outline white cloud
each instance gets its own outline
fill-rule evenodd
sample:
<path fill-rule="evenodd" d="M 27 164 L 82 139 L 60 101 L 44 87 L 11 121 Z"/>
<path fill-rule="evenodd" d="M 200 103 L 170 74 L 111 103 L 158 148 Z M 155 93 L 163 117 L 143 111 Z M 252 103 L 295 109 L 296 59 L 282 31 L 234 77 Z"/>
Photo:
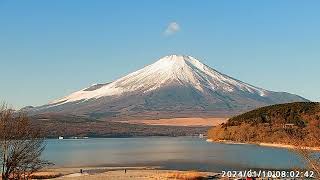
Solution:
<path fill-rule="evenodd" d="M 169 23 L 169 24 L 164 32 L 165 35 L 170 36 L 168 35 L 172 35 L 174 34 L 180 30 L 180 25 L 176 22 L 173 22 Z"/>

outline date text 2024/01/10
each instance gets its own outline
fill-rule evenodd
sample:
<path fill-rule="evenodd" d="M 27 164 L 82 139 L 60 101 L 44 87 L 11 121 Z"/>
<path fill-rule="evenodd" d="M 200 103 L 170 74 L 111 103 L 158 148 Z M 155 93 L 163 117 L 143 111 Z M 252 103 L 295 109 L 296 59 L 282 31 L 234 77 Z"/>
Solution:
<path fill-rule="evenodd" d="M 255 177 L 260 178 L 315 178 L 315 175 L 313 171 L 294 171 L 274 170 L 244 170 L 242 171 L 222 171 L 222 177 L 235 178 Z"/>

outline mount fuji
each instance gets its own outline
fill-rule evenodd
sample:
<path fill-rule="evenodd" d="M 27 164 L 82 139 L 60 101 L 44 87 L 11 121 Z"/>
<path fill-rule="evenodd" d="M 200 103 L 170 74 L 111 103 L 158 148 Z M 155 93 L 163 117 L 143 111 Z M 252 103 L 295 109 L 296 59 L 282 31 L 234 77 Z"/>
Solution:
<path fill-rule="evenodd" d="M 190 56 L 178 55 L 172 55 L 164 57 L 152 64 L 110 83 L 100 84 L 96 84 L 73 93 L 65 97 L 53 101 L 45 105 L 32 108 L 29 111 L 36 114 L 41 113 L 63 113 L 89 116 L 91 117 L 107 119 L 150 118 L 187 117 L 214 117 L 229 116 L 247 111 L 259 107 L 274 104 L 302 101 L 309 101 L 300 96 L 284 92 L 276 92 L 263 89 L 238 80 L 217 71 L 202 63 L 198 60 Z"/>

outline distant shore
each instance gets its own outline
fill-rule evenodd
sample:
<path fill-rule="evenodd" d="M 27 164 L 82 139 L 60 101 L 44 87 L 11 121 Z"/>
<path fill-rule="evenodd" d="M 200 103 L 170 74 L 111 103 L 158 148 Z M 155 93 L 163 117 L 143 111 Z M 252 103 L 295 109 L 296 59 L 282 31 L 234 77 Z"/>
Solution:
<path fill-rule="evenodd" d="M 118 122 L 123 122 L 131 124 L 137 124 L 150 125 L 169 126 L 173 126 L 192 127 L 204 127 L 208 126 L 210 127 L 219 125 L 227 122 L 228 118 L 223 117 L 207 118 L 198 118 L 194 117 L 192 118 L 173 118 L 150 120 L 151 119 L 141 120 L 142 119 L 135 120 L 117 121 Z"/>
<path fill-rule="evenodd" d="M 223 140 L 215 141 L 209 138 L 209 139 L 205 140 L 208 142 L 211 142 L 227 144 L 242 144 L 255 145 L 269 147 L 281 148 L 290 149 L 296 149 L 301 148 L 299 147 L 292 145 L 285 144 L 273 143 L 265 143 L 261 142 L 257 143 L 252 142 L 238 142 L 226 140 Z M 306 149 L 314 151 L 320 151 L 320 147 L 301 147 L 304 149 Z"/>
<path fill-rule="evenodd" d="M 148 179 L 196 179 L 201 177 L 204 178 L 213 177 L 217 177 L 221 174 L 217 173 L 211 172 L 185 171 L 173 170 L 164 170 L 159 167 L 80 167 L 76 168 L 49 168 L 33 174 L 33 179 L 41 179 L 46 178 L 48 179 L 53 178 L 59 180 L 65 180 L 63 179 L 71 180 L 90 179 L 88 180 L 107 179 L 119 180 L 122 179 L 130 179 L 134 180 L 143 179 L 147 180 Z"/>

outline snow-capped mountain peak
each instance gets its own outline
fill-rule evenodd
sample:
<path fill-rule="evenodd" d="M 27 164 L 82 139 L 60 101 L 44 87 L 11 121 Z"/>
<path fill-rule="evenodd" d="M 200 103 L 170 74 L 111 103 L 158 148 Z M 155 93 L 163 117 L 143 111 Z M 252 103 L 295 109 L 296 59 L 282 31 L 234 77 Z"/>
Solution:
<path fill-rule="evenodd" d="M 170 55 L 162 58 L 152 64 L 108 84 L 95 84 L 88 88 L 83 89 L 63 98 L 54 101 L 49 104 L 56 104 L 54 105 L 70 102 L 92 99 L 96 99 L 109 96 L 118 96 L 124 93 L 131 93 L 136 91 L 143 93 L 153 91 L 161 87 L 168 86 L 174 84 L 176 85 L 192 87 L 202 92 L 206 90 L 216 91 L 218 90 L 226 92 L 241 91 L 256 94 L 260 96 L 266 95 L 269 91 L 255 87 L 246 83 L 239 81 L 221 73 L 203 64 L 198 60 L 190 56 L 180 55 Z"/>

